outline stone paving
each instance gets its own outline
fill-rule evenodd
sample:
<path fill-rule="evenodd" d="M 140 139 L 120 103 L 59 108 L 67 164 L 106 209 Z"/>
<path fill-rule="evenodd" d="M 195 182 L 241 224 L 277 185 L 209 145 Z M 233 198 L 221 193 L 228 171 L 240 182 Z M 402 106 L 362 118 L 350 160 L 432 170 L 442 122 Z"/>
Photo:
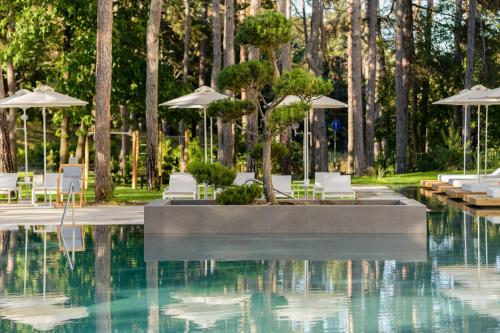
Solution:
<path fill-rule="evenodd" d="M 82 208 L 75 208 L 75 221 L 79 224 L 144 224 L 144 207 L 139 205 L 133 206 L 89 206 Z M 8 205 L 3 202 L 0 206 L 0 225 L 18 225 L 29 224 L 33 225 L 46 224 L 59 224 L 62 215 L 63 209 L 59 208 L 37 207 L 33 207 L 26 204 L 14 204 Z M 379 199 L 400 198 L 402 195 L 385 186 L 353 186 L 357 197 L 365 199 L 370 198 Z M 66 218 L 65 223 L 71 223 L 71 209 L 69 209 Z"/>

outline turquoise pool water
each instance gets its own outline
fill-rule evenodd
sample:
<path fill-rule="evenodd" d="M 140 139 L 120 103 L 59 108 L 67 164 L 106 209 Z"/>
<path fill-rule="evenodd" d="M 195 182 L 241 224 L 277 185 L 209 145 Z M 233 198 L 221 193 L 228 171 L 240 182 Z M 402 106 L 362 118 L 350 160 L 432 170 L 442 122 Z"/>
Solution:
<path fill-rule="evenodd" d="M 444 206 L 433 200 L 427 200 L 411 189 L 402 189 L 405 193 L 426 203 L 430 210 L 428 217 L 429 236 L 336 236 L 320 235 L 312 237 L 289 236 L 265 237 L 218 236 L 206 237 L 143 237 L 143 226 L 86 226 L 75 230 L 74 271 L 67 265 L 72 256 L 73 230 L 65 230 L 64 237 L 70 250 L 69 258 L 65 255 L 56 228 L 48 226 L 2 226 L 0 237 L 0 332 L 355 332 L 500 332 L 500 235 L 498 226 L 486 220 L 463 214 L 461 210 Z"/>

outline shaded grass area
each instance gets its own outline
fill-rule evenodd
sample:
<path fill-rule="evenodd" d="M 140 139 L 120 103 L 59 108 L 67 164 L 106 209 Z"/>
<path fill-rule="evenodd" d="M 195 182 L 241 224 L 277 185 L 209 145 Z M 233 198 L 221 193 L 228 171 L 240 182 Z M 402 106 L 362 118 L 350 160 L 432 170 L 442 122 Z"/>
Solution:
<path fill-rule="evenodd" d="M 134 189 L 129 185 L 125 186 L 117 186 L 114 188 L 113 197 L 109 204 L 135 204 L 137 205 L 144 204 L 150 201 L 162 198 L 162 190 L 158 191 L 147 191 L 146 185 L 141 189 L 139 184 L 138 188 Z M 88 205 L 95 202 L 94 184 L 94 175 L 90 173 L 89 177 L 88 188 L 86 195 Z"/>

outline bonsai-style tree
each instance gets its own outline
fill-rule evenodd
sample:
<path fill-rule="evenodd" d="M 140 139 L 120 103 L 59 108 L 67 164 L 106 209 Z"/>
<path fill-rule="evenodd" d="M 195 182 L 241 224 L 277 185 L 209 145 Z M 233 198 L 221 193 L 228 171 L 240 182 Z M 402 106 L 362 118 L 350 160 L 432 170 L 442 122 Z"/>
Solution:
<path fill-rule="evenodd" d="M 246 17 L 239 26 L 237 38 L 241 44 L 259 47 L 265 58 L 270 59 L 265 61 L 255 60 L 226 67 L 220 74 L 218 80 L 218 85 L 221 90 L 244 91 L 254 108 L 249 107 L 248 102 L 233 100 L 226 100 L 210 104 L 207 111 L 211 117 L 221 117 L 223 121 L 235 123 L 241 116 L 257 110 L 261 118 L 263 130 L 262 137 L 262 154 L 263 188 L 266 201 L 271 204 L 277 204 L 271 177 L 272 168 L 271 149 L 273 138 L 284 131 L 287 127 L 304 119 L 311 106 L 310 101 L 314 96 L 330 94 L 332 85 L 302 69 L 296 68 L 279 75 L 274 54 L 274 50 L 291 39 L 291 24 L 284 15 L 273 11 L 268 11 L 255 16 Z M 278 106 L 287 95 L 298 95 L 302 101 L 284 106 Z"/>

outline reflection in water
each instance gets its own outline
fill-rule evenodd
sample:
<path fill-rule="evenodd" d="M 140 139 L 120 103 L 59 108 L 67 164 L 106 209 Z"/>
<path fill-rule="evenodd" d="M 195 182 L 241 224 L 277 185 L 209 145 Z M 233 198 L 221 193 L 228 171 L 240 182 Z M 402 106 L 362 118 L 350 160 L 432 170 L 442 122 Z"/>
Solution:
<path fill-rule="evenodd" d="M 12 323 L 21 324 L 21 327 L 30 327 L 39 331 L 46 331 L 51 330 L 70 321 L 85 318 L 89 315 L 86 307 L 70 306 L 66 306 L 70 299 L 62 294 L 46 292 L 47 260 L 47 254 L 46 250 L 47 242 L 47 234 L 52 230 L 49 228 L 42 228 L 35 232 L 42 235 L 43 240 L 42 277 L 42 288 L 41 293 L 35 291 L 31 294 L 27 294 L 26 291 L 28 279 L 28 244 L 29 226 L 24 226 L 24 250 L 22 271 L 23 271 L 22 293 L 17 294 L 9 294 L 7 290 L 3 290 L 8 283 L 8 277 L 14 275 L 16 266 L 16 258 L 11 254 L 17 250 L 17 226 L 6 231 L 5 227 L 0 233 L 0 272 L 5 272 L 6 275 L 0 274 L 1 285 L 0 292 L 2 292 L 0 298 L 0 318 L 4 318 Z M 3 267 L 4 260 L 2 260 L 6 243 L 10 244 L 7 253 L 7 258 L 5 267 Z M 17 284 L 18 280 L 13 283 Z"/>
<path fill-rule="evenodd" d="M 95 290 L 96 332 L 111 333 L 111 318 L 110 297 L 111 259 L 111 226 L 100 225 L 95 227 L 94 231 L 95 253 Z"/>
<path fill-rule="evenodd" d="M 242 238 L 238 236 L 197 238 L 189 237 L 144 237 L 141 226 L 87 226 L 82 230 L 78 248 L 84 250 L 75 254 L 75 269 L 70 272 L 56 232 L 48 228 L 24 228 L 0 231 L 0 332 L 28 332 L 54 329 L 58 332 L 282 332 L 464 331 L 477 332 L 498 330 L 500 323 L 500 234 L 498 225 L 441 207 L 432 211 L 428 216 L 429 236 L 424 238 L 395 235 L 362 237 L 341 236 Z M 44 270 L 44 249 L 47 258 Z M 32 316 L 36 309 L 40 317 Z"/>

